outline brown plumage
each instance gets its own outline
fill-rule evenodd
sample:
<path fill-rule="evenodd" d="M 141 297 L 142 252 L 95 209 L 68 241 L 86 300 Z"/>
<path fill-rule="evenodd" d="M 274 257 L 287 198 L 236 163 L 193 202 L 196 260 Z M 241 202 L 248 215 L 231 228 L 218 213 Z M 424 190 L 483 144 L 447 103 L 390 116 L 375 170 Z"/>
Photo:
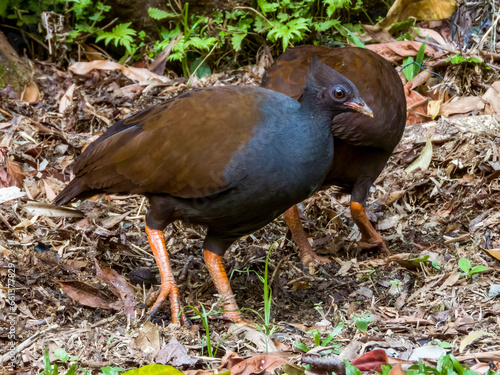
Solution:
<path fill-rule="evenodd" d="M 383 169 L 392 152 L 401 138 L 404 130 L 406 118 L 406 103 L 402 83 L 397 73 L 390 63 L 370 50 L 352 47 L 333 49 L 317 46 L 300 46 L 286 51 L 267 71 L 262 81 L 262 86 L 285 94 L 297 100 L 301 99 L 309 64 L 313 56 L 317 56 L 320 60 L 348 78 L 356 85 L 362 98 L 373 111 L 373 118 L 350 112 L 342 113 L 335 117 L 332 123 L 332 132 L 334 136 L 334 154 L 332 166 L 323 183 L 325 188 L 332 185 L 338 186 L 351 195 L 351 211 L 353 219 L 362 233 L 361 248 L 377 248 L 381 251 L 388 253 L 387 247 L 366 216 L 365 207 L 370 188 Z M 285 213 L 285 218 L 299 247 L 301 258 L 304 264 L 327 261 L 314 253 L 308 241 L 299 219 L 297 208 L 295 207 Z"/>
<path fill-rule="evenodd" d="M 77 159 L 74 166 L 75 177 L 56 198 L 55 204 L 64 204 L 75 198 L 83 198 L 100 192 L 145 194 L 149 199 L 150 207 L 146 216 L 146 232 L 162 277 L 160 292 L 151 310 L 152 315 L 168 296 L 170 303 L 173 322 L 181 322 L 178 289 L 173 276 L 163 235 L 163 229 L 176 219 L 207 226 L 208 230 L 203 246 L 205 261 L 218 292 L 224 299 L 225 316 L 237 322 L 242 320 L 222 263 L 222 256 L 233 241 L 260 228 L 275 218 L 292 205 L 311 195 L 322 183 L 330 166 L 333 153 L 333 139 L 330 128 L 333 117 L 344 111 L 359 111 L 371 115 L 370 110 L 360 98 L 356 87 L 341 75 L 314 58 L 309 71 L 302 104 L 284 95 L 267 89 L 245 86 L 228 86 L 195 90 L 116 123 L 86 149 Z"/>

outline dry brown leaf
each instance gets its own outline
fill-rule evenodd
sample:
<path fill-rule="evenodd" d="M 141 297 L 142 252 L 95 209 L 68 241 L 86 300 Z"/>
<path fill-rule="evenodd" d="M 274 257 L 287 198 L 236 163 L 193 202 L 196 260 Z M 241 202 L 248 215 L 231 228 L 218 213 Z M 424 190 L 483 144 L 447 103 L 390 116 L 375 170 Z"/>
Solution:
<path fill-rule="evenodd" d="M 482 97 L 487 103 L 485 107 L 485 114 L 490 115 L 500 113 L 500 81 L 495 81 Z"/>
<path fill-rule="evenodd" d="M 289 362 L 284 359 L 277 357 L 262 355 L 264 356 L 257 356 L 248 358 L 237 364 L 231 368 L 231 375 L 247 375 L 267 373 L 272 373 L 274 369 L 275 369 Z"/>
<path fill-rule="evenodd" d="M 416 56 L 419 49 L 422 43 L 414 41 L 395 41 L 393 42 L 378 44 L 367 45 L 366 47 L 380 55 L 389 61 L 396 63 L 400 62 L 405 58 L 411 56 Z M 438 57 L 442 54 L 437 53 L 432 47 L 426 46 L 425 51 L 425 55 L 433 57 Z"/>
<path fill-rule="evenodd" d="M 102 292 L 98 289 L 91 286 L 85 283 L 76 280 L 74 281 L 55 281 L 63 290 L 69 297 L 83 305 L 96 308 L 111 309 L 118 309 L 114 301 L 108 296 Z"/>
<path fill-rule="evenodd" d="M 7 167 L 7 175 L 9 180 L 11 184 L 18 187 L 22 187 L 24 178 L 25 177 L 24 172 L 21 167 L 20 164 L 14 161 L 9 158 L 5 158 L 5 163 Z"/>
<path fill-rule="evenodd" d="M 85 58 L 89 61 L 102 60 L 106 60 L 106 59 L 102 54 L 101 52 L 89 45 L 85 43 L 84 43 L 80 45 L 84 48 L 84 52 Z"/>
<path fill-rule="evenodd" d="M 159 331 L 158 326 L 154 324 L 149 321 L 147 321 L 140 330 L 135 342 L 138 348 L 147 353 L 152 351 L 156 354 L 160 349 L 160 342 Z"/>
<path fill-rule="evenodd" d="M 83 75 L 87 74 L 93 70 L 103 70 L 107 71 L 112 70 L 120 70 L 127 78 L 138 81 L 153 80 L 163 82 L 168 82 L 171 80 L 166 77 L 160 76 L 144 68 L 140 68 L 126 67 L 113 61 L 105 60 L 96 60 L 89 62 L 78 62 L 71 65 L 68 69 L 75 74 Z"/>
<path fill-rule="evenodd" d="M 135 291 L 132 286 L 128 283 L 124 277 L 120 275 L 114 270 L 110 268 L 105 267 L 101 267 L 95 258 L 94 261 L 96 268 L 96 276 L 102 281 L 106 283 L 109 287 L 112 293 L 123 301 L 124 309 L 125 313 L 133 319 L 135 316 Z"/>
<path fill-rule="evenodd" d="M 441 34 L 434 30 L 426 28 L 423 28 L 419 27 L 418 30 L 418 35 L 415 31 L 411 34 L 415 37 L 419 37 L 425 39 L 429 38 L 429 39 L 433 40 L 438 44 L 444 48 L 448 50 L 454 50 L 454 46 L 449 43 L 445 41 Z"/>
<path fill-rule="evenodd" d="M 386 18 L 379 22 L 377 26 L 384 28 L 389 28 L 395 23 L 404 21 L 412 17 L 416 18 L 418 20 L 424 20 L 428 21 L 445 19 L 449 17 L 454 13 L 456 6 L 456 0 L 396 0 L 391 7 L 387 14 Z"/>
<path fill-rule="evenodd" d="M 392 42 L 395 40 L 394 39 L 390 33 L 386 30 L 377 26 L 367 25 L 362 24 L 363 29 L 365 30 L 372 39 L 374 41 L 377 43 L 385 43 Z"/>
<path fill-rule="evenodd" d="M 483 252 L 484 251 L 491 256 L 496 259 L 500 261 L 500 250 L 496 249 L 486 249 L 482 248 Z"/>
<path fill-rule="evenodd" d="M 466 97 L 461 97 L 454 101 L 442 104 L 439 113 L 440 116 L 448 117 L 448 116 L 456 114 L 463 114 L 471 112 L 480 109 L 484 109 L 484 104 L 479 96 L 468 96 Z"/>
<path fill-rule="evenodd" d="M 34 82 L 30 82 L 30 83 L 24 90 L 21 96 L 21 100 L 30 103 L 35 103 L 39 101 L 39 98 L 40 94 L 38 88 Z"/>
<path fill-rule="evenodd" d="M 59 105 L 59 113 L 64 113 L 67 108 L 73 103 L 73 95 L 76 84 L 73 83 L 67 90 L 61 99 Z"/>

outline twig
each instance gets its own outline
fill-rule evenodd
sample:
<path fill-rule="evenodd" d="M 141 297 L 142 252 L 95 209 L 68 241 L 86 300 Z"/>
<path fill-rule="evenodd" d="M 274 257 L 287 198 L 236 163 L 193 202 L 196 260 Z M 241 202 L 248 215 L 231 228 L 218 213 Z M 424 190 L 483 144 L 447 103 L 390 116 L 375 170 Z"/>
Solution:
<path fill-rule="evenodd" d="M 53 324 L 44 330 L 38 332 L 33 335 L 24 341 L 20 344 L 14 349 L 15 353 L 19 353 L 23 350 L 28 347 L 34 342 L 37 337 L 51 330 L 59 327 L 59 325 L 57 324 Z M 2 364 L 6 362 L 11 359 L 11 354 L 12 353 L 8 352 L 1 357 L 0 363 Z"/>
<path fill-rule="evenodd" d="M 191 74 L 187 84 L 188 87 L 191 83 L 192 78 L 193 78 L 198 70 L 203 64 L 207 59 L 213 52 L 218 45 L 219 41 L 218 43 L 217 41 L 210 51 L 196 68 L 192 74 Z"/>

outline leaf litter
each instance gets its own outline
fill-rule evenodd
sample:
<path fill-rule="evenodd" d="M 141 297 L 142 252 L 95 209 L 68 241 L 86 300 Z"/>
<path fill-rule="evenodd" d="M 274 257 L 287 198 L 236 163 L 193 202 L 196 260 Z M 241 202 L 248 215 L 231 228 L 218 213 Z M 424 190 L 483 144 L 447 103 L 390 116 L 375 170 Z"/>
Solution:
<path fill-rule="evenodd" d="M 81 366 L 95 372 L 106 365 L 133 368 L 152 363 L 172 364 L 191 374 L 231 368 L 234 373 L 251 373 L 300 364 L 303 353 L 294 343 L 299 342 L 312 349 L 317 347 L 314 332 L 324 338 L 341 322 L 347 322 L 333 342 L 344 350 L 342 358 L 353 360 L 361 354 L 382 349 L 393 364 L 443 352 L 435 344 L 445 341 L 462 361 L 500 361 L 500 299 L 488 296 L 488 290 L 500 283 L 498 256 L 500 249 L 500 131 L 497 81 L 476 94 L 473 105 L 465 104 L 466 96 L 457 96 L 456 102 L 433 104 L 431 115 L 438 121 L 422 123 L 428 114 L 408 126 L 401 142 L 374 187 L 366 211 L 394 255 L 382 259 L 379 254 L 360 253 L 355 242 L 361 237 L 349 214 L 349 199 L 332 188 L 301 202 L 304 226 L 316 251 L 331 258 L 332 263 L 312 269 L 303 268 L 282 218 L 237 242 L 224 256 L 236 299 L 262 314 L 262 276 L 267 252 L 272 243 L 279 242 L 270 259 L 271 285 L 273 290 L 272 323 L 278 327 L 271 340 L 251 328 L 229 331 L 229 324 L 216 318 L 209 319 L 210 332 L 206 332 L 195 315 L 192 327 L 171 326 L 168 306 L 151 322 L 145 322 L 146 298 L 158 286 L 158 271 L 145 236 L 143 220 L 148 204 L 142 196 L 102 196 L 71 204 L 71 208 L 51 208 L 49 203 L 71 178 L 71 164 L 75 156 L 116 120 L 188 90 L 184 79 L 171 78 L 154 81 L 154 73 L 131 69 L 110 70 L 107 62 L 102 70 L 84 70 L 79 74 L 60 71 L 51 64 L 35 62 L 40 99 L 35 106 L 2 95 L 0 189 L 0 275 L 4 281 L 10 263 L 15 265 L 16 343 L 21 354 L 19 366 L 28 374 L 37 374 L 42 368 L 45 347 L 53 354 L 59 347 L 77 357 Z M 201 302 L 212 312 L 222 309 L 220 301 L 214 303 L 214 289 L 200 256 L 204 229 L 175 222 L 164 231 L 183 302 L 196 306 Z M 258 85 L 264 68 L 259 66 L 193 80 L 192 87 L 234 84 Z M 471 264 L 487 266 L 487 271 L 466 278 L 457 266 L 460 258 L 468 258 Z M 5 340 L 9 327 L 5 311 L 8 295 L 0 288 L 0 339 Z M 218 349 L 217 359 L 206 357 L 206 334 Z M 356 321 L 368 313 L 371 319 L 366 332 L 357 328 Z M 338 363 L 331 357 L 305 361 L 316 363 Z M 456 117 L 457 113 L 486 113 L 481 116 Z M 130 79 L 139 73 L 147 78 L 139 83 Z M 247 318 L 258 323 L 260 318 L 246 311 Z M 1 349 L 2 366 L 7 365 L 7 355 Z M 392 53 L 400 47 L 390 45 Z"/>

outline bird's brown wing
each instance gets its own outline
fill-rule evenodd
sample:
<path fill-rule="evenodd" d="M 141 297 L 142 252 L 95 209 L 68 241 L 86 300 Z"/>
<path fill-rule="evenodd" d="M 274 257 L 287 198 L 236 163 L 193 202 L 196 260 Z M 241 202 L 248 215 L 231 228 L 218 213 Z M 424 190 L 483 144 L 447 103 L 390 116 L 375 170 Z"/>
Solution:
<path fill-rule="evenodd" d="M 223 174 L 234 153 L 251 139 L 255 127 L 261 121 L 258 101 L 262 98 L 254 91 L 240 86 L 214 90 L 209 89 L 195 91 L 143 112 L 116 124 L 81 155 L 75 164 L 74 170 L 77 177 L 84 178 L 89 190 L 103 190 L 109 192 L 164 193 L 186 198 L 194 198 L 214 194 L 226 188 L 228 183 Z"/>

